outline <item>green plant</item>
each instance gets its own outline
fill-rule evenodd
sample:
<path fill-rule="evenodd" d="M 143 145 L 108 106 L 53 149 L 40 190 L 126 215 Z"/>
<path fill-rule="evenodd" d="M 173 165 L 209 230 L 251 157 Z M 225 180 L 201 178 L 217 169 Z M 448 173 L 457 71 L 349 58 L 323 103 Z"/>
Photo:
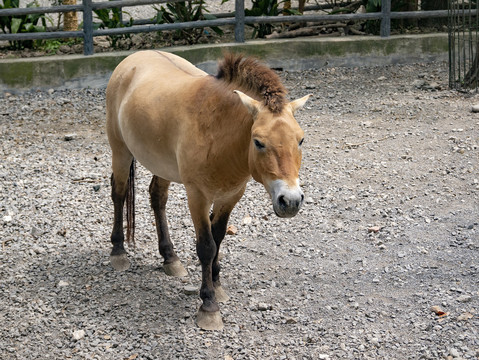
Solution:
<path fill-rule="evenodd" d="M 279 9 L 279 5 L 287 1 L 284 0 L 282 1 L 275 0 L 252 0 L 252 9 L 245 9 L 245 16 L 277 16 L 283 13 L 289 15 L 301 15 L 299 12 L 292 9 L 285 8 L 282 10 Z M 251 25 L 254 29 L 252 36 L 254 38 L 256 37 L 263 38 L 267 35 L 271 34 L 274 28 L 272 24 L 268 24 L 257 24 Z"/>
<path fill-rule="evenodd" d="M 46 21 L 47 17 L 43 14 L 30 14 L 28 15 L 20 15 L 4 16 L 0 17 L 0 26 L 3 32 L 11 34 L 34 32 L 42 32 L 46 30 Z M 37 44 L 41 43 L 41 41 L 25 40 L 14 40 L 9 42 L 11 48 L 17 50 L 27 48 L 33 48 Z M 19 8 L 19 0 L 3 0 L 0 9 L 6 9 Z M 27 4 L 27 8 L 34 7 L 39 7 L 37 0 Z"/>
<path fill-rule="evenodd" d="M 106 9 L 98 9 L 94 10 L 94 12 L 100 21 L 100 23 L 94 23 L 94 28 L 107 29 L 119 28 L 133 25 L 133 19 L 128 12 L 123 11 L 119 8 L 110 8 Z M 121 35 L 112 35 L 108 36 L 108 38 L 112 47 L 117 47 L 118 41 L 121 39 L 129 38 L 131 36 L 128 34 L 123 34 Z M 129 23 L 125 24 L 122 20 L 122 14 L 127 14 L 130 18 Z M 115 0 L 108 0 L 113 1 Z"/>
<path fill-rule="evenodd" d="M 46 40 L 42 45 L 42 49 L 48 53 L 50 54 L 54 54 L 62 44 L 62 42 L 58 40 Z"/>
<path fill-rule="evenodd" d="M 166 8 L 163 6 L 159 7 L 153 6 L 157 13 L 154 19 L 158 24 L 167 23 L 192 22 L 203 20 L 211 20 L 216 18 L 206 9 L 205 0 L 196 0 L 192 1 L 188 1 L 172 3 L 167 3 Z M 196 43 L 203 33 L 203 29 L 195 28 L 190 29 L 181 29 L 176 31 L 179 37 L 185 40 L 189 43 Z M 219 35 L 223 35 L 222 30 L 218 27 L 211 27 L 212 30 Z"/>
<path fill-rule="evenodd" d="M 72 45 L 80 43 L 80 39 L 63 39 L 57 40 L 49 39 L 44 41 L 40 47 L 40 49 L 41 49 L 46 52 L 50 55 L 56 54 L 59 48 L 63 45 L 72 46 Z"/>

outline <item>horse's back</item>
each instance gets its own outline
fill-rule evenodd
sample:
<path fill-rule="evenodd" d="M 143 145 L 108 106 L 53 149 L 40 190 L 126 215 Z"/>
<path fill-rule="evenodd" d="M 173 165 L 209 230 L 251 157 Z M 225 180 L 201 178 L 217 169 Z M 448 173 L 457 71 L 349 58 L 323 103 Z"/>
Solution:
<path fill-rule="evenodd" d="M 112 75 L 107 88 L 107 97 L 110 88 L 122 94 L 128 90 L 130 91 L 139 86 L 144 87 L 153 86 L 156 91 L 163 89 L 168 92 L 176 84 L 188 81 L 192 78 L 204 77 L 208 74 L 199 69 L 185 59 L 173 54 L 159 51 L 148 50 L 138 52 L 131 55 L 124 59 L 117 67 Z M 117 96 L 114 93 L 110 96 Z M 154 86 L 156 84 L 163 86 Z"/>

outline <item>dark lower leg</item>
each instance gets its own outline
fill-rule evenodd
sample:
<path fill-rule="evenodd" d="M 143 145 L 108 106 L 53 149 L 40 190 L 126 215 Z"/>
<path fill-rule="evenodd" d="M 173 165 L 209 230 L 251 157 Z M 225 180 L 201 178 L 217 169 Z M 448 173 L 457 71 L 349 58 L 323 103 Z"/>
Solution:
<path fill-rule="evenodd" d="M 218 256 L 220 247 L 223 239 L 224 239 L 227 227 L 229 217 L 229 213 L 224 213 L 217 216 L 213 215 L 212 218 L 212 226 L 211 224 L 212 233 L 216 246 L 216 252 L 215 257 L 213 261 L 212 268 L 212 279 L 215 287 L 220 286 L 219 274 L 221 269 Z"/>
<path fill-rule="evenodd" d="M 168 197 L 168 189 L 170 182 L 162 179 L 154 175 L 149 188 L 151 204 L 154 214 L 158 237 L 159 252 L 164 259 L 164 263 L 167 264 L 180 260 L 179 259 L 174 250 L 173 245 L 170 239 L 166 215 L 166 205 Z"/>
<path fill-rule="evenodd" d="M 115 181 L 114 174 L 112 174 L 111 179 L 111 183 L 112 191 L 111 196 L 113 201 L 114 207 L 114 223 L 112 232 L 111 236 L 111 240 L 113 247 L 110 255 L 118 255 L 125 254 L 124 243 L 123 220 L 123 211 L 124 203 L 126 195 L 126 186 L 121 186 Z"/>
<path fill-rule="evenodd" d="M 214 312 L 219 311 L 219 307 L 216 301 L 214 287 L 212 279 L 213 265 L 213 261 L 216 257 L 217 248 L 211 232 L 209 223 L 198 236 L 197 247 L 197 252 L 202 268 L 202 285 L 200 291 L 200 296 L 203 302 L 201 309 L 208 312 Z"/>

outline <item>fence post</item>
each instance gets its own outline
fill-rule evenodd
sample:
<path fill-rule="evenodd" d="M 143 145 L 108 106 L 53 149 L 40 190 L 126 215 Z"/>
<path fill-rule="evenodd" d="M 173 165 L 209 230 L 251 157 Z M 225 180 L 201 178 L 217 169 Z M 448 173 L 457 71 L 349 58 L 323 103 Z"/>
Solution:
<path fill-rule="evenodd" d="M 92 16 L 93 18 L 92 11 L 92 0 L 83 0 L 83 29 L 84 51 L 84 55 L 91 55 L 94 53 L 93 42 L 93 25 Z"/>
<path fill-rule="evenodd" d="M 389 37 L 390 35 L 391 10 L 391 0 L 382 0 L 381 3 L 381 10 L 382 14 L 380 28 L 380 36 L 383 37 Z"/>
<path fill-rule="evenodd" d="M 244 0 L 235 0 L 235 41 L 241 43 L 245 42 L 245 19 L 244 4 Z"/>

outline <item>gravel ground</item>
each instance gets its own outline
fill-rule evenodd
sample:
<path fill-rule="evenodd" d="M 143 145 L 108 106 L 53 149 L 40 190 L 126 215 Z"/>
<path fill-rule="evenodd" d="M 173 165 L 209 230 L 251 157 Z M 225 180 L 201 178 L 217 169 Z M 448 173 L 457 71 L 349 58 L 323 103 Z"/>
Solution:
<path fill-rule="evenodd" d="M 224 241 L 222 282 L 232 299 L 221 307 L 225 328 L 222 332 L 204 332 L 193 323 L 200 300 L 196 292 L 200 284 L 200 267 L 195 255 L 194 234 L 182 185 L 172 186 L 168 212 L 172 238 L 190 276 L 183 280 L 168 277 L 163 273 L 147 193 L 150 176 L 139 165 L 137 207 L 137 248 L 129 250 L 132 266 L 126 273 L 114 272 L 109 264 L 112 205 L 110 199 L 110 153 L 104 129 L 104 89 L 34 92 L 21 95 L 0 94 L 0 359 L 432 359 L 477 359 L 479 355 L 479 180 L 478 165 L 479 115 L 470 111 L 479 98 L 447 90 L 447 63 L 430 63 L 399 66 L 327 69 L 281 74 L 292 99 L 313 91 L 315 96 L 297 116 L 306 134 L 302 180 L 307 202 L 298 216 L 288 220 L 276 218 L 264 188 L 252 182 L 232 215 L 231 223 L 239 229 L 236 235 L 228 235 Z"/>

